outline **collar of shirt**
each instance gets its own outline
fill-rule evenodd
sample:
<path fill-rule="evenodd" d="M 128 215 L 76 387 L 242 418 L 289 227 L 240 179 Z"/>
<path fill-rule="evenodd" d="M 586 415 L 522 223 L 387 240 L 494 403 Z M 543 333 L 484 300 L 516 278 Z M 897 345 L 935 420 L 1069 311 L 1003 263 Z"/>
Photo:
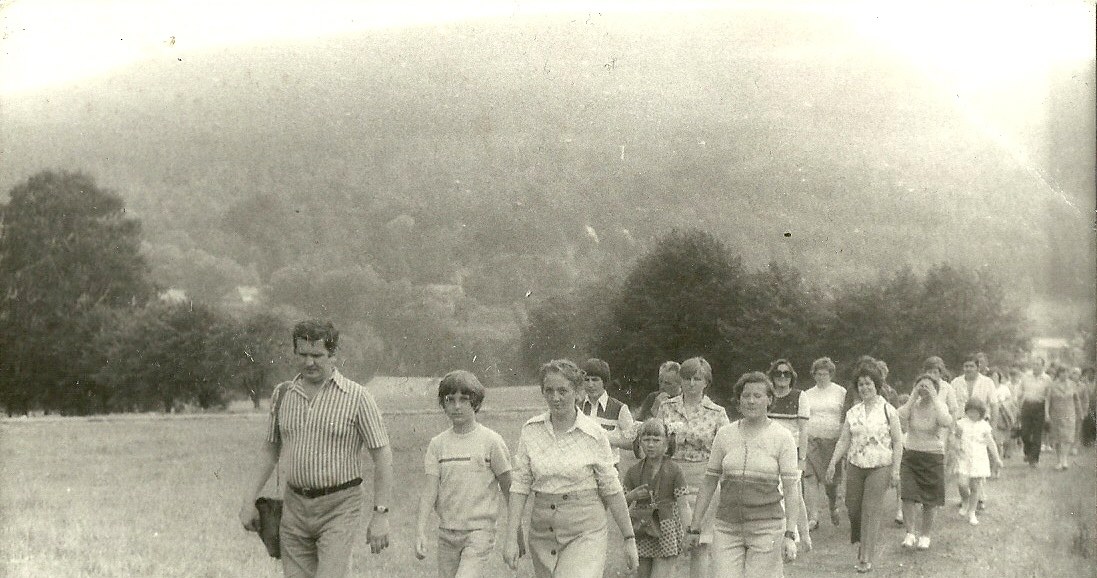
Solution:
<path fill-rule="evenodd" d="M 594 411 L 595 407 L 604 411 L 608 404 L 609 397 L 607 391 L 603 391 L 601 395 L 597 400 L 596 404 L 591 407 Z M 589 398 L 583 401 L 589 402 Z"/>
<path fill-rule="evenodd" d="M 572 427 L 568 429 L 565 433 L 569 433 L 576 429 L 596 439 L 603 431 L 602 427 L 591 418 L 585 415 L 581 412 L 577 412 L 576 416 L 576 420 Z M 546 412 L 528 420 L 527 424 L 543 423 L 551 435 L 555 435 L 550 419 L 550 413 Z"/>
<path fill-rule="evenodd" d="M 711 399 L 706 395 L 704 395 L 700 404 L 702 408 L 720 412 L 723 408 L 711 401 Z M 663 402 L 665 406 L 669 405 L 671 407 L 679 406 L 684 409 L 685 405 L 684 401 L 681 395 L 673 397 L 667 399 Z"/>
<path fill-rule="evenodd" d="M 349 393 L 349 387 L 348 380 L 336 369 L 334 369 L 332 375 L 324 383 L 321 387 L 321 390 L 330 383 L 334 383 L 337 387 L 345 393 Z M 303 395 L 306 394 L 305 393 L 300 383 L 301 374 L 297 374 L 294 378 L 291 384 L 291 390 L 295 390 Z"/>

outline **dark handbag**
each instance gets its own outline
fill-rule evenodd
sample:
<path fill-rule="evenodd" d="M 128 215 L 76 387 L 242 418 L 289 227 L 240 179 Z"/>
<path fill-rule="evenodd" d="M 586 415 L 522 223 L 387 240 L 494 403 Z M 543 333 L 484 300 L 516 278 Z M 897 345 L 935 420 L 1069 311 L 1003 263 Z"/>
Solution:
<path fill-rule="evenodd" d="M 259 526 L 257 532 L 260 539 L 271 557 L 277 559 L 281 559 L 280 540 L 280 524 L 283 508 L 283 500 L 276 498 L 260 497 L 255 502 L 255 506 L 259 514 Z M 280 391 L 276 391 L 277 399 L 272 400 L 275 406 L 274 411 L 276 417 L 280 409 L 282 396 Z M 278 466 L 276 466 L 276 488 L 281 488 Z"/>
<path fill-rule="evenodd" d="M 629 513 L 633 528 L 634 533 L 638 535 L 643 535 L 657 538 L 661 536 L 662 532 L 659 523 L 659 511 L 658 506 L 652 503 L 636 503 L 629 507 Z"/>
<path fill-rule="evenodd" d="M 259 525 L 258 534 L 268 553 L 272 558 L 280 559 L 281 555 L 280 548 L 280 535 L 279 531 L 283 505 L 283 500 L 274 498 L 261 497 L 256 500 L 255 505 L 259 513 Z"/>
<path fill-rule="evenodd" d="M 652 489 L 649 500 L 645 502 L 637 501 L 629 507 L 629 513 L 634 533 L 638 535 L 644 535 L 656 538 L 661 537 L 662 533 L 660 525 L 661 520 L 657 492 L 660 478 L 665 464 L 663 460 L 650 485 Z M 641 481 L 643 481 L 642 468 L 642 464 L 641 469 Z"/>

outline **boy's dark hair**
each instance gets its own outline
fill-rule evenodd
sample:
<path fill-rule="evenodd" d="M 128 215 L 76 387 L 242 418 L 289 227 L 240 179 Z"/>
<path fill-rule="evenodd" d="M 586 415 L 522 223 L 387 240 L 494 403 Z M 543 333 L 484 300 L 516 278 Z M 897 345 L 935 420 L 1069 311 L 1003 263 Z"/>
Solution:
<path fill-rule="evenodd" d="M 292 335 L 294 352 L 297 353 L 297 340 L 303 340 L 307 342 L 322 341 L 329 354 L 334 354 L 338 344 L 339 332 L 330 321 L 326 321 L 317 319 L 309 319 L 298 322 L 294 327 Z"/>
<path fill-rule="evenodd" d="M 471 405 L 476 413 L 478 412 L 485 397 L 486 392 L 484 387 L 476 376 L 470 372 L 463 370 L 456 370 L 448 373 L 440 380 L 438 390 L 438 401 L 440 406 L 444 407 L 446 396 L 454 394 L 464 394 L 469 396 Z"/>
<path fill-rule="evenodd" d="M 987 409 L 986 405 L 978 398 L 969 398 L 965 405 L 964 412 L 966 413 L 972 410 L 976 411 L 980 414 L 980 419 L 984 419 L 986 417 Z"/>
<path fill-rule="evenodd" d="M 596 376 L 601 378 L 605 386 L 610 385 L 611 377 L 610 368 L 607 362 L 597 358 L 590 358 L 578 366 L 586 376 Z"/>

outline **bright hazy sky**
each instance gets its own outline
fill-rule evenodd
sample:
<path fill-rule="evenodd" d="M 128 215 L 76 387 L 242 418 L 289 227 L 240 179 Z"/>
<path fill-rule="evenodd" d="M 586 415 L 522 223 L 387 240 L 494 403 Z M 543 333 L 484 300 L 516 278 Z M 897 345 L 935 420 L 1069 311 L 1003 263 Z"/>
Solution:
<path fill-rule="evenodd" d="M 1048 0 L 1027 2 L 836 2 L 767 2 L 743 3 L 717 2 L 446 2 L 386 1 L 382 2 L 250 0 L 0 0 L 0 79 L 3 93 L 33 91 L 67 84 L 148 58 L 174 58 L 190 51 L 344 33 L 367 28 L 398 27 L 492 17 L 504 17 L 561 12 L 612 14 L 616 12 L 675 11 L 756 7 L 847 13 L 866 33 L 952 80 L 976 88 L 1023 75 L 1041 75 L 1057 63 L 1094 58 L 1094 2 Z"/>

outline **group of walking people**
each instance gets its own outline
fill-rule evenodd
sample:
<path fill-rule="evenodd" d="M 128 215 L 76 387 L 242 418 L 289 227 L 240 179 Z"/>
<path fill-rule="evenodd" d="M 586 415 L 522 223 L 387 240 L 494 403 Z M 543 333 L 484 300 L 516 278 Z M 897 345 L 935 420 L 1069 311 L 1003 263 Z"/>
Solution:
<path fill-rule="evenodd" d="M 702 357 L 663 363 L 658 370 L 659 389 L 646 397 L 635 420 L 629 407 L 606 392 L 611 376 L 609 365 L 600 359 L 549 361 L 540 367 L 538 381 L 547 411 L 525 421 L 513 456 L 502 437 L 476 420 L 487 391 L 473 373 L 454 370 L 439 381 L 438 401 L 452 426 L 432 439 L 424 454 L 425 479 L 417 516 L 415 555 L 427 557 L 430 513 L 437 513 L 437 568 L 442 578 L 484 576 L 498 537 L 504 562 L 513 569 L 528 552 L 536 577 L 602 577 L 610 544 L 609 519 L 619 528 L 626 566 L 643 576 L 674 576 L 687 557 L 691 578 L 715 576 L 782 576 L 784 564 L 812 548 L 811 533 L 824 518 L 840 526 L 839 489 L 842 485 L 857 572 L 873 570 L 888 488 L 898 487 L 897 522 L 906 526 L 903 548 L 929 550 L 935 514 L 945 503 L 946 479 L 955 479 L 962 499 L 961 512 L 972 525 L 986 502 L 985 480 L 999 472 L 1019 425 L 1027 462 L 1037 465 L 1045 422 L 1049 422 L 1061 469 L 1066 469 L 1080 411 L 1092 400 L 1056 366 L 1046 377 L 1039 359 L 1030 371 L 991 372 L 983 355 L 965 358 L 962 375 L 952 381 L 941 358 L 927 358 L 908 395 L 900 395 L 887 383 L 888 365 L 865 355 L 855 363 L 850 390 L 834 382 L 836 365 L 826 356 L 811 364 L 812 387 L 802 388 L 791 362 L 778 358 L 767 370 L 744 373 L 733 387 L 734 419 L 706 394 L 713 385 L 713 367 Z M 374 509 L 367 536 L 374 554 L 388 547 L 387 503 L 392 488 L 391 453 L 381 415 L 367 390 L 339 374 L 332 364 L 338 332 L 327 322 L 299 323 L 292 334 L 302 373 L 275 389 L 263 461 L 239 515 L 246 529 L 257 530 L 258 514 L 252 504 L 281 457 L 288 456 L 285 510 L 280 526 L 286 576 L 343 576 L 348 571 L 352 531 L 360 514 L 359 452 L 367 448 L 374 460 Z M 634 453 L 638 461 L 622 472 L 622 452 Z M 504 520 L 499 520 L 500 502 L 506 503 Z"/>

